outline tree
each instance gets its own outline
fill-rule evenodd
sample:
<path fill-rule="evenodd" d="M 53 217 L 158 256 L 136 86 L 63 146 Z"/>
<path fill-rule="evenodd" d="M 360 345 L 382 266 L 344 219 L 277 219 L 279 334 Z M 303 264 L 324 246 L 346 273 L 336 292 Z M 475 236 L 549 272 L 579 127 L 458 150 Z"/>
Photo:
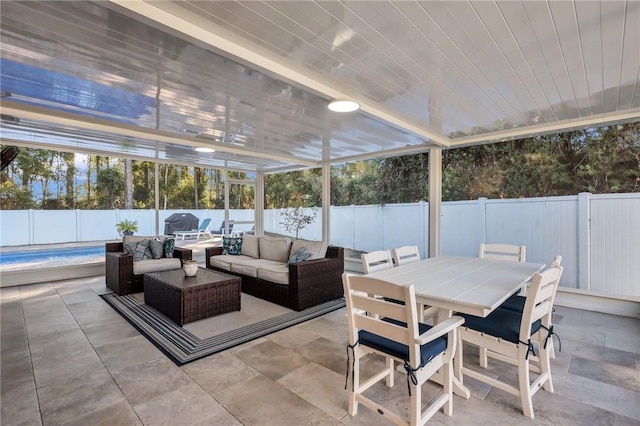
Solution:
<path fill-rule="evenodd" d="M 123 175 L 120 169 L 115 167 L 102 168 L 97 174 L 96 181 L 96 203 L 99 209 L 110 209 L 118 207 L 116 201 L 122 198 L 124 194 L 124 186 Z"/>
<path fill-rule="evenodd" d="M 306 213 L 304 209 L 300 207 L 288 208 L 282 211 L 280 224 L 289 232 L 295 231 L 295 239 L 298 239 L 299 231 L 305 228 L 309 225 L 314 222 L 317 216 L 317 208 L 311 208 L 311 213 Z"/>

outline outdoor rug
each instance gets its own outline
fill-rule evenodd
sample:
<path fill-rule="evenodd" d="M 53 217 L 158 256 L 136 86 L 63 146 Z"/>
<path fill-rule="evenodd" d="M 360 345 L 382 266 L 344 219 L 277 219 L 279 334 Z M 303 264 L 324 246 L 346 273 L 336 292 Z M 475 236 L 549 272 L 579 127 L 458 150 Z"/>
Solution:
<path fill-rule="evenodd" d="M 107 303 L 130 323 L 143 335 L 178 365 L 182 365 L 309 320 L 341 308 L 345 306 L 344 297 L 312 307 L 300 312 L 290 310 L 242 293 L 242 310 L 196 321 L 181 327 L 159 312 L 145 304 L 140 293 L 122 296 L 112 293 L 101 296 Z M 241 324 L 238 328 L 229 329 L 232 323 Z M 251 324 L 241 325 L 249 321 Z M 252 320 L 247 315 L 253 315 Z"/>

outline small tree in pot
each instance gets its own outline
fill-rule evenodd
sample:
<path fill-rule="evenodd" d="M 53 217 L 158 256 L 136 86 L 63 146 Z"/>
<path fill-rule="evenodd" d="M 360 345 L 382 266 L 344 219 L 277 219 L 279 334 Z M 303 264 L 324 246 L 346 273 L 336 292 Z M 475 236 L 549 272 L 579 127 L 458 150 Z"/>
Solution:
<path fill-rule="evenodd" d="M 116 226 L 117 231 L 122 235 L 129 235 L 127 236 L 133 235 L 135 231 L 136 233 L 138 230 L 137 221 L 133 220 L 129 220 L 125 219 L 117 223 Z"/>
<path fill-rule="evenodd" d="M 299 206 L 300 207 L 288 208 L 281 213 L 281 219 L 280 224 L 289 232 L 295 231 L 295 238 L 298 239 L 299 231 L 305 228 L 309 225 L 314 222 L 317 216 L 317 208 L 311 208 L 311 213 L 307 214 L 303 208 Z"/>

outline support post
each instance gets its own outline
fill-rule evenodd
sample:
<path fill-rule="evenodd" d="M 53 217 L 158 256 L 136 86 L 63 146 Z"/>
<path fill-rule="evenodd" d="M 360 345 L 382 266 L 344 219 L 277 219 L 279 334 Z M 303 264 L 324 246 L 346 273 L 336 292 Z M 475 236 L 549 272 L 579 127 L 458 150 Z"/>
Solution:
<path fill-rule="evenodd" d="M 577 288 L 583 290 L 591 290 L 590 273 L 590 243 L 591 239 L 590 230 L 591 217 L 590 212 L 590 203 L 591 193 L 584 192 L 578 194 L 578 219 L 577 217 L 578 229 L 577 235 L 578 241 L 578 271 Z"/>
<path fill-rule="evenodd" d="M 441 234 L 442 230 L 441 225 L 442 186 L 442 148 L 431 148 L 429 151 L 429 250 L 428 257 L 434 257 L 440 255 L 441 251 Z"/>

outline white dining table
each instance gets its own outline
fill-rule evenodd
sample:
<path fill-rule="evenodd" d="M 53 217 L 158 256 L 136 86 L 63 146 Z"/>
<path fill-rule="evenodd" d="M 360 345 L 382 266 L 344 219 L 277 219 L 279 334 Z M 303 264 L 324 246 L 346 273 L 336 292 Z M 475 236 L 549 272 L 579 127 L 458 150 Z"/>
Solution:
<path fill-rule="evenodd" d="M 485 317 L 530 280 L 535 273 L 540 271 L 546 264 L 537 263 L 513 262 L 473 257 L 443 255 L 406 264 L 369 274 L 369 276 L 399 285 L 414 285 L 417 302 L 445 310 L 465 313 L 471 315 Z"/>
<path fill-rule="evenodd" d="M 369 274 L 368 276 L 403 286 L 413 285 L 417 302 L 439 308 L 438 322 L 457 312 L 483 317 L 487 316 L 513 294 L 526 285 L 533 275 L 543 269 L 546 264 L 523 262 L 515 262 L 473 257 L 443 255 L 406 264 Z M 469 399 L 470 393 L 458 378 L 454 378 L 454 392 Z M 455 359 L 455 363 L 463 361 Z"/>

